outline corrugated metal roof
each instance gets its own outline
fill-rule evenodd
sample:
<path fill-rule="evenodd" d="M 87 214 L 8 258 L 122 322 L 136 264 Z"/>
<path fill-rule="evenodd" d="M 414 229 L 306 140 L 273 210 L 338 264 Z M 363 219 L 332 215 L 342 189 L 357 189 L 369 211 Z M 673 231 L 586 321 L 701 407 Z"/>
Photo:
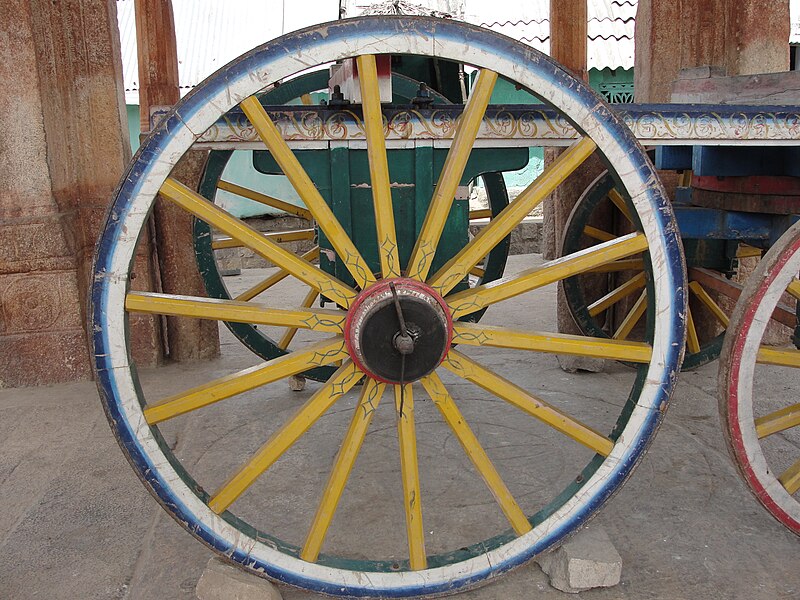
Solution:
<path fill-rule="evenodd" d="M 286 32 L 338 18 L 339 0 L 304 0 L 300 2 L 285 0 L 172 0 L 175 20 L 181 92 L 185 92 L 231 60 L 254 47 Z M 588 68 L 632 68 L 634 60 L 634 22 L 637 0 L 588 0 Z M 549 0 L 521 3 L 517 0 L 461 0 L 461 13 L 466 21 L 486 27 L 528 44 L 545 53 L 549 52 Z M 133 0 L 117 0 L 118 18 L 121 42 L 126 100 L 129 104 L 138 104 L 138 71 Z M 440 8 L 441 0 L 413 0 L 417 4 L 428 5 L 432 8 Z M 793 7 L 799 0 L 792 0 Z M 800 23 L 796 29 L 800 35 Z M 370 3 L 364 1 L 362 8 Z"/>
<path fill-rule="evenodd" d="M 616 68 L 631 69 L 634 63 L 634 31 L 637 0 L 587 0 L 588 21 L 587 62 L 590 69 Z M 499 32 L 526 43 L 543 52 L 549 52 L 550 29 L 548 0 L 521 5 L 518 0 L 492 0 L 492 3 L 467 2 L 466 20 Z M 491 14 L 491 20 L 485 19 L 485 14 Z"/>

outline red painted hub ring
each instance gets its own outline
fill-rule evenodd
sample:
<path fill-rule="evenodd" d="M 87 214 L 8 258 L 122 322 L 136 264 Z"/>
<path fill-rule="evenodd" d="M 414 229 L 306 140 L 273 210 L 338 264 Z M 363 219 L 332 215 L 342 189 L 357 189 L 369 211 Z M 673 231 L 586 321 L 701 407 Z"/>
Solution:
<path fill-rule="evenodd" d="M 377 297 L 385 297 L 391 294 L 391 283 L 399 295 L 412 295 L 427 301 L 434 301 L 442 311 L 446 322 L 447 337 L 444 349 L 434 368 L 439 366 L 448 353 L 452 343 L 453 335 L 453 322 L 451 313 L 445 301 L 434 289 L 422 282 L 404 277 L 380 280 L 371 286 L 360 292 L 349 309 L 344 326 L 344 332 L 345 344 L 352 360 L 358 368 L 370 377 L 383 383 L 392 384 L 397 383 L 377 374 L 361 359 L 361 350 L 358 344 L 358 333 L 354 326 L 364 317 L 370 314 L 372 306 L 368 306 L 369 302 Z"/>

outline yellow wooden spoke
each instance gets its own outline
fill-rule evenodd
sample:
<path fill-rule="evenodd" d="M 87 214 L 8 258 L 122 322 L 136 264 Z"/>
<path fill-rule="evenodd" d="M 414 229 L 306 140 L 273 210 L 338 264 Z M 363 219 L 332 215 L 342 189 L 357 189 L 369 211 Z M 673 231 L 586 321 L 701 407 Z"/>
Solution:
<path fill-rule="evenodd" d="M 314 298 L 309 302 L 303 304 L 304 310 L 280 309 L 254 303 L 222 299 L 172 295 L 147 292 L 129 292 L 126 297 L 125 306 L 128 311 L 134 312 L 215 320 L 307 329 L 320 332 L 342 333 L 346 314 L 342 311 L 330 309 L 315 309 L 309 308 L 317 294 L 314 290 Z"/>
<path fill-rule="evenodd" d="M 597 316 L 624 298 L 641 289 L 646 285 L 646 277 L 644 271 L 633 277 L 588 306 L 588 311 L 590 316 Z"/>
<path fill-rule="evenodd" d="M 612 337 L 615 339 L 624 340 L 628 337 L 635 326 L 639 321 L 643 315 L 647 307 L 647 293 L 645 289 L 641 294 Z"/>
<path fill-rule="evenodd" d="M 342 227 L 314 184 L 282 137 L 281 134 L 255 96 L 251 96 L 240 103 L 241 108 L 256 130 L 278 164 L 314 217 L 318 226 L 324 233 L 359 286 L 363 289 L 375 281 L 374 276 L 358 250 Z"/>
<path fill-rule="evenodd" d="M 796 299 L 800 300 L 800 281 L 794 279 L 789 285 L 786 291 Z"/>
<path fill-rule="evenodd" d="M 404 497 L 403 501 L 406 520 L 406 527 L 409 550 L 409 562 L 412 570 L 420 570 L 425 569 L 427 565 L 421 504 L 421 496 L 415 426 L 413 393 L 411 384 L 406 384 L 401 397 L 401 386 L 395 384 L 394 391 L 401 464 L 401 473 Z"/>
<path fill-rule="evenodd" d="M 514 228 L 546 197 L 592 154 L 596 147 L 595 143 L 589 138 L 583 138 L 564 152 L 538 177 L 481 230 L 473 239 L 428 280 L 428 284 L 443 296 L 456 286 L 470 270 L 474 266 L 479 262 L 498 244 L 509 235 Z"/>
<path fill-rule="evenodd" d="M 244 301 L 249 301 L 284 279 L 289 276 L 289 272 L 284 269 L 279 269 L 277 272 L 235 297 L 235 300 Z M 320 252 L 319 247 L 314 247 L 299 258 L 309 262 L 318 258 Z"/>
<path fill-rule="evenodd" d="M 297 374 L 315 367 L 326 365 L 347 356 L 343 337 L 334 337 L 314 344 L 302 349 L 209 382 L 172 396 L 144 408 L 145 420 L 152 425 L 248 391 L 257 387 Z"/>
<path fill-rule="evenodd" d="M 451 147 L 447 155 L 420 233 L 413 248 L 408 266 L 408 275 L 422 281 L 426 279 L 442 232 L 453 203 L 455 195 L 497 79 L 497 73 L 484 69 L 479 73 L 467 103 L 458 123 Z"/>
<path fill-rule="evenodd" d="M 287 349 L 292 340 L 296 334 L 300 326 L 297 325 L 292 327 L 288 328 L 278 343 L 278 347 L 284 350 Z M 317 291 L 313 288 L 308 292 L 301 305 L 303 308 L 310 308 L 319 295 Z M 343 314 L 340 310 L 338 314 Z"/>
<path fill-rule="evenodd" d="M 504 278 L 448 296 L 446 299 L 455 319 L 475 312 L 489 305 L 530 291 L 543 286 L 586 271 L 593 268 L 642 251 L 647 248 L 647 240 L 643 234 L 632 233 L 609 242 L 605 242 L 548 262 L 542 265 L 522 272 L 512 277 Z"/>
<path fill-rule="evenodd" d="M 741 295 L 743 285 L 730 280 L 716 272 L 700 268 L 690 268 L 688 271 L 689 280 L 699 282 L 703 287 L 721 294 L 736 302 Z M 771 316 L 771 318 L 793 329 L 797 324 L 797 319 L 795 308 L 782 303 L 778 303 Z"/>
<path fill-rule="evenodd" d="M 375 55 L 363 55 L 356 58 L 361 93 L 365 132 L 372 190 L 374 212 L 376 221 L 379 258 L 383 277 L 396 277 L 400 275 L 400 267 L 390 185 L 378 80 Z"/>
<path fill-rule="evenodd" d="M 476 220 L 481 219 L 492 218 L 493 213 L 491 208 L 487 208 L 485 209 L 477 209 L 469 211 L 469 220 Z"/>
<path fill-rule="evenodd" d="M 161 187 L 162 195 L 177 205 L 221 231 L 238 240 L 258 254 L 277 265 L 305 283 L 315 288 L 330 299 L 347 308 L 357 294 L 353 289 L 272 241 L 265 238 L 262 234 L 207 200 L 176 180 L 169 177 Z"/>
<path fill-rule="evenodd" d="M 518 408 L 601 455 L 608 456 L 612 451 L 614 444 L 612 440 L 531 394 L 494 372 L 455 350 L 450 350 L 442 365 L 458 376 L 475 384 Z"/>
<path fill-rule="evenodd" d="M 314 229 L 299 229 L 299 230 L 275 232 L 269 232 L 263 234 L 265 238 L 274 242 L 280 243 L 303 240 L 314 240 L 316 233 Z M 228 237 L 215 238 L 212 242 L 212 249 L 216 250 L 220 249 L 241 247 L 245 244 L 236 239 Z"/>
<path fill-rule="evenodd" d="M 218 514 L 226 510 L 250 485 L 297 441 L 329 408 L 359 382 L 364 374 L 348 359 L 331 377 L 306 403 L 302 405 L 293 417 L 274 433 L 262 447 L 225 483 L 221 487 L 208 502 L 208 506 Z"/>
<path fill-rule="evenodd" d="M 766 415 L 755 419 L 755 425 L 757 434 L 760 439 L 778 432 L 800 425 L 800 403 L 797 403 Z"/>
<path fill-rule="evenodd" d="M 700 352 L 700 344 L 694 320 L 692 314 L 691 309 L 687 309 L 687 347 L 690 353 L 695 353 Z"/>
<path fill-rule="evenodd" d="M 711 312 L 722 325 L 727 328 L 729 321 L 728 317 L 722 309 L 711 297 L 698 281 L 691 281 L 689 284 L 689 289 Z"/>
<path fill-rule="evenodd" d="M 757 355 L 757 362 L 761 364 L 768 364 L 796 368 L 800 368 L 800 351 L 793 349 L 779 349 L 761 346 Z"/>
<path fill-rule="evenodd" d="M 367 430 L 385 389 L 385 385 L 369 378 L 364 384 L 358 405 L 355 409 L 350 425 L 337 455 L 331 472 L 324 489 L 323 495 L 299 557 L 310 562 L 316 561 L 346 484 L 365 437 Z"/>
<path fill-rule="evenodd" d="M 800 490 L 800 460 L 798 460 L 782 474 L 779 478 L 780 483 L 782 484 L 789 494 L 793 494 Z"/>
<path fill-rule="evenodd" d="M 256 191 L 225 180 L 220 180 L 217 185 L 217 188 L 237 195 L 260 203 L 310 221 L 314 218 L 311 212 L 304 208 L 272 197 Z"/>
<path fill-rule="evenodd" d="M 590 225 L 586 225 L 584 228 L 583 233 L 585 236 L 601 241 L 608 241 L 614 239 L 618 236 Z"/>
<path fill-rule="evenodd" d="M 633 225 L 634 222 L 626 202 L 619 192 L 613 188 L 608 192 L 608 197 L 628 221 Z"/>
<path fill-rule="evenodd" d="M 508 348 L 539 352 L 603 358 L 641 363 L 648 363 L 653 355 L 651 346 L 642 342 L 632 342 L 557 333 L 516 330 L 511 328 L 455 321 L 453 343 L 467 345 Z"/>
<path fill-rule="evenodd" d="M 641 271 L 644 267 L 644 263 L 642 259 L 627 259 L 616 261 L 595 267 L 586 271 L 588 273 L 604 273 L 626 271 L 630 270 L 635 271 Z"/>
<path fill-rule="evenodd" d="M 549 194 L 571 173 L 590 156 L 596 147 L 591 139 L 583 138 L 567 150 L 505 208 L 427 282 L 443 296 L 448 292 L 481 260 L 499 243 Z"/>
<path fill-rule="evenodd" d="M 420 380 L 425 389 L 451 429 L 458 439 L 468 457 L 481 476 L 514 530 L 519 536 L 531 530 L 531 524 L 505 484 L 477 438 L 467 423 L 437 374 L 434 372 Z"/>
<path fill-rule="evenodd" d="M 740 243 L 737 249 L 736 258 L 758 257 L 760 258 L 762 256 L 763 250 L 749 245 L 748 244 Z"/>
<path fill-rule="evenodd" d="M 688 269 L 688 277 L 690 282 L 699 284 L 705 289 L 713 291 L 723 295 L 736 302 L 741 295 L 743 285 L 727 278 L 723 275 L 717 272 L 706 269 L 693 267 Z"/>
<path fill-rule="evenodd" d="M 479 278 L 483 278 L 485 275 L 485 269 L 475 266 L 470 270 L 470 274 L 471 274 Z"/>

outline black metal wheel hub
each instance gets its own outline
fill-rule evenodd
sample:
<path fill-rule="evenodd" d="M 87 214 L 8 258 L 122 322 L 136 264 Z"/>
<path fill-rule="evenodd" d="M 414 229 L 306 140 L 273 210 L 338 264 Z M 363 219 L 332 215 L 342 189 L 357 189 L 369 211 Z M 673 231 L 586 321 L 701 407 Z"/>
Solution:
<path fill-rule="evenodd" d="M 449 349 L 452 336 L 452 321 L 446 303 L 428 286 L 415 280 L 403 278 L 379 281 L 360 294 L 350 311 L 345 327 L 345 339 L 352 358 L 367 375 L 384 383 L 399 384 L 413 382 L 432 372 L 443 360 Z"/>

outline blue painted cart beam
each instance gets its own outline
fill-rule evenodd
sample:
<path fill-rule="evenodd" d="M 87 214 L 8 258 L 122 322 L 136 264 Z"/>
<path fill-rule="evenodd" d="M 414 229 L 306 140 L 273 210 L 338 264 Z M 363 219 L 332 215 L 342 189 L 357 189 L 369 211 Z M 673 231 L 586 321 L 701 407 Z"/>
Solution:
<path fill-rule="evenodd" d="M 785 216 L 722 210 L 689 206 L 674 206 L 675 215 L 680 229 L 682 238 L 693 239 L 719 239 L 755 242 L 769 242 L 773 241 L 794 222 L 799 219 L 797 215 Z"/>

